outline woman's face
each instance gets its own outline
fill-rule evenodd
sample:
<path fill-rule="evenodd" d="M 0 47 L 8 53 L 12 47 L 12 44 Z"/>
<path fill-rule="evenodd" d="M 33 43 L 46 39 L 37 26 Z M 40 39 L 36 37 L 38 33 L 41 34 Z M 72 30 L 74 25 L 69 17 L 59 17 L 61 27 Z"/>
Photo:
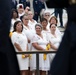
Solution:
<path fill-rule="evenodd" d="M 28 25 L 28 20 L 29 22 L 28 16 L 24 16 L 23 20 L 23 24 L 26 25 Z"/>
<path fill-rule="evenodd" d="M 50 28 L 51 31 L 54 32 L 56 31 L 56 25 L 54 24 L 52 24 Z"/>
<path fill-rule="evenodd" d="M 53 18 L 50 20 L 50 24 L 57 24 L 56 20 L 57 19 Z"/>
<path fill-rule="evenodd" d="M 17 18 L 17 12 L 13 11 L 13 18 Z"/>
<path fill-rule="evenodd" d="M 48 25 L 47 21 L 45 21 L 41 22 L 41 23 L 44 29 L 45 27 L 46 29 L 47 23 Z"/>
<path fill-rule="evenodd" d="M 33 19 L 33 14 L 30 10 L 28 13 L 28 17 L 29 19 Z"/>
<path fill-rule="evenodd" d="M 19 8 L 18 11 L 19 14 L 21 14 L 25 11 L 24 10 L 23 8 Z"/>
<path fill-rule="evenodd" d="M 35 29 L 37 34 L 41 34 L 42 28 L 40 26 L 36 26 L 36 28 Z"/>
<path fill-rule="evenodd" d="M 18 32 L 22 32 L 22 23 L 20 21 L 16 26 L 16 31 Z"/>
<path fill-rule="evenodd" d="M 25 8 L 25 13 L 28 13 L 30 9 L 28 6 Z"/>
<path fill-rule="evenodd" d="M 44 19 L 45 17 L 48 21 L 50 17 L 50 13 L 45 13 L 44 15 Z"/>

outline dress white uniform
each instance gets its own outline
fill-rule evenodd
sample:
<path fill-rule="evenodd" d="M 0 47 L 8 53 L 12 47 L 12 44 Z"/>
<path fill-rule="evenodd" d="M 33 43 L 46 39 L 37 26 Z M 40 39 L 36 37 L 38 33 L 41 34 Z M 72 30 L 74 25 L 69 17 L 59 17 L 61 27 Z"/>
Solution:
<path fill-rule="evenodd" d="M 23 25 L 23 29 L 22 34 L 23 32 L 30 41 L 31 41 L 32 38 L 34 33 L 32 33 L 32 31 L 30 27 L 28 29 L 27 26 Z M 32 44 L 28 43 L 28 50 L 30 50 L 30 47 L 31 45 Z"/>
<path fill-rule="evenodd" d="M 16 32 L 13 32 L 12 37 L 11 35 L 11 40 L 13 44 L 13 46 L 15 42 L 16 43 L 19 44 L 23 51 L 26 51 L 27 45 L 27 39 L 25 35 L 24 34 L 20 34 Z M 22 54 L 17 54 L 17 57 L 19 65 L 20 70 L 28 70 L 28 64 L 29 60 L 27 56 L 27 58 L 22 58 Z M 14 47 L 16 51 L 17 52 L 18 52 L 17 48 L 14 46 Z"/>
<path fill-rule="evenodd" d="M 58 48 L 60 44 L 62 37 L 61 35 L 56 34 L 56 38 L 52 33 L 51 35 L 51 31 L 49 35 L 48 38 L 49 36 L 49 40 L 53 45 L 54 43 L 54 46 Z M 52 50 L 53 50 L 53 49 L 52 48 Z"/>
<path fill-rule="evenodd" d="M 42 30 L 42 32 L 41 33 L 45 36 L 47 41 L 49 41 L 48 38 L 50 32 L 47 28 L 47 30 Z"/>
<path fill-rule="evenodd" d="M 49 58 L 48 54 L 47 56 L 47 59 L 45 61 L 43 58 L 43 54 L 39 54 L 39 70 L 48 71 L 50 67 Z M 42 38 L 36 34 L 33 36 L 32 42 L 30 43 L 38 43 L 38 45 L 44 48 L 45 50 L 46 48 L 47 43 L 48 45 L 48 40 L 47 42 L 46 37 L 42 36 L 44 37 Z M 36 70 L 36 54 L 32 54 L 30 61 L 30 70 Z M 32 46 L 32 51 L 37 51 L 37 49 Z"/>
<path fill-rule="evenodd" d="M 23 30 L 22 33 L 24 33 L 28 39 L 31 41 L 34 33 L 33 34 L 31 28 L 28 26 L 28 27 L 23 24 Z M 28 43 L 28 49 L 30 51 L 31 50 L 31 43 Z M 30 61 L 28 63 L 30 63 Z M 30 66 L 30 64 L 29 65 Z M 28 28 L 29 27 L 29 28 Z"/>
<path fill-rule="evenodd" d="M 34 19 L 33 22 L 29 20 L 28 24 L 33 33 L 35 33 L 35 26 L 37 23 L 36 19 L 35 21 Z"/>
<path fill-rule="evenodd" d="M 58 48 L 60 44 L 62 37 L 61 35 L 57 34 L 56 33 L 56 38 L 53 34 L 52 35 L 50 31 L 48 38 L 51 43 L 56 47 Z M 52 61 L 55 56 L 55 54 L 53 53 L 48 55 L 50 55 L 50 62 L 52 62 Z M 55 50 L 51 48 L 50 50 L 53 51 Z"/>

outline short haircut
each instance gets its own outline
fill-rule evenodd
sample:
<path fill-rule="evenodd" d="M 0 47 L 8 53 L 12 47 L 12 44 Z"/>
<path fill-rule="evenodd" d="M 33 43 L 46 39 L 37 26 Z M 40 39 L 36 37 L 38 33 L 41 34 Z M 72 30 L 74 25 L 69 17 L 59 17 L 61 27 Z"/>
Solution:
<path fill-rule="evenodd" d="M 37 26 L 41 27 L 42 30 L 42 25 L 39 23 L 38 22 L 35 26 L 35 30 Z"/>
<path fill-rule="evenodd" d="M 40 22 L 42 23 L 44 21 L 48 22 L 46 18 L 41 18 Z"/>

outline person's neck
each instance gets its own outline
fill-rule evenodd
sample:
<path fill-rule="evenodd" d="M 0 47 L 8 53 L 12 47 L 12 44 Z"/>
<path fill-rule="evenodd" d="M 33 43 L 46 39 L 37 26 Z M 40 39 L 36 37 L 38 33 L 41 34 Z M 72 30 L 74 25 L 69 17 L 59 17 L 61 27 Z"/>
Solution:
<path fill-rule="evenodd" d="M 55 32 L 51 31 L 52 34 L 55 35 Z"/>
<path fill-rule="evenodd" d="M 24 26 L 28 27 L 27 23 L 26 25 L 25 23 Z"/>
<path fill-rule="evenodd" d="M 23 32 L 19 31 L 15 31 L 20 34 Z"/>
<path fill-rule="evenodd" d="M 32 19 L 29 20 L 32 22 L 34 22 L 34 20 Z"/>
<path fill-rule="evenodd" d="M 19 12 L 19 14 L 22 14 L 22 12 Z"/>
<path fill-rule="evenodd" d="M 48 29 L 44 28 L 42 29 L 46 31 Z"/>
<path fill-rule="evenodd" d="M 42 38 L 43 38 L 42 34 L 36 34 L 39 36 Z"/>
<path fill-rule="evenodd" d="M 15 17 L 12 19 L 16 20 L 18 18 Z"/>
<path fill-rule="evenodd" d="M 43 36 L 41 34 L 35 33 L 39 36 Z"/>

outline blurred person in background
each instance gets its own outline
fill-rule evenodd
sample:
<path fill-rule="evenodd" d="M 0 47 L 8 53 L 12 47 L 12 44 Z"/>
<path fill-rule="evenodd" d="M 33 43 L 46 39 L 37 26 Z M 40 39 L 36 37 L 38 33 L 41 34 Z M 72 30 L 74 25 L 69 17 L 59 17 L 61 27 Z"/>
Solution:
<path fill-rule="evenodd" d="M 55 30 L 56 34 L 62 35 L 60 31 L 57 26 L 58 22 L 57 18 L 55 16 L 51 16 L 53 17 L 50 17 L 49 21 L 49 25 L 47 26 L 48 30 L 51 24 L 55 24 L 56 26 L 56 32 Z"/>
<path fill-rule="evenodd" d="M 28 14 L 29 10 L 30 12 L 30 7 L 28 6 L 26 6 L 25 9 L 25 14 Z"/>
<path fill-rule="evenodd" d="M 41 10 L 44 9 L 45 9 L 44 0 L 33 0 L 33 4 L 34 14 L 34 18 L 38 23 L 38 19 L 40 15 Z"/>
<path fill-rule="evenodd" d="M 47 30 L 47 26 L 48 22 L 47 19 L 43 18 L 41 18 L 40 22 L 42 26 L 42 34 L 45 35 L 46 39 L 47 37 L 49 32 L 48 28 Z M 49 39 L 47 39 L 47 40 L 48 40 Z"/>
<path fill-rule="evenodd" d="M 14 23 L 19 20 L 20 21 L 17 10 L 16 9 L 12 9 L 11 16 L 11 23 L 10 32 L 14 31 L 13 30 Z"/>
<path fill-rule="evenodd" d="M 54 11 L 56 18 L 57 18 L 59 14 L 60 26 L 60 27 L 64 28 L 63 25 L 63 9 L 61 8 L 55 8 Z"/>
<path fill-rule="evenodd" d="M 20 19 L 22 15 L 23 16 L 25 13 L 23 4 L 17 4 L 17 9 L 19 17 Z"/>
<path fill-rule="evenodd" d="M 47 19 L 48 22 L 50 18 L 50 15 L 51 17 L 50 11 L 46 10 L 44 10 L 43 15 L 43 17 Z"/>
<path fill-rule="evenodd" d="M 24 5 L 24 10 L 26 7 L 27 6 L 31 7 L 30 6 L 30 0 L 19 0 L 19 4 L 20 3 Z"/>
<path fill-rule="evenodd" d="M 33 33 L 37 33 L 35 31 L 35 26 L 37 22 L 37 21 L 33 19 L 34 14 L 33 13 L 32 11 L 28 11 L 28 16 L 29 20 L 28 24 L 32 30 Z"/>
<path fill-rule="evenodd" d="M 50 11 L 46 10 L 43 12 L 43 18 L 47 19 L 48 23 L 47 25 L 47 29 L 50 29 L 48 28 L 50 24 L 49 22 L 50 16 L 51 16 Z"/>
<path fill-rule="evenodd" d="M 12 8 L 11 6 L 12 9 L 16 9 L 17 1 L 16 0 L 12 0 L 11 2 Z"/>

